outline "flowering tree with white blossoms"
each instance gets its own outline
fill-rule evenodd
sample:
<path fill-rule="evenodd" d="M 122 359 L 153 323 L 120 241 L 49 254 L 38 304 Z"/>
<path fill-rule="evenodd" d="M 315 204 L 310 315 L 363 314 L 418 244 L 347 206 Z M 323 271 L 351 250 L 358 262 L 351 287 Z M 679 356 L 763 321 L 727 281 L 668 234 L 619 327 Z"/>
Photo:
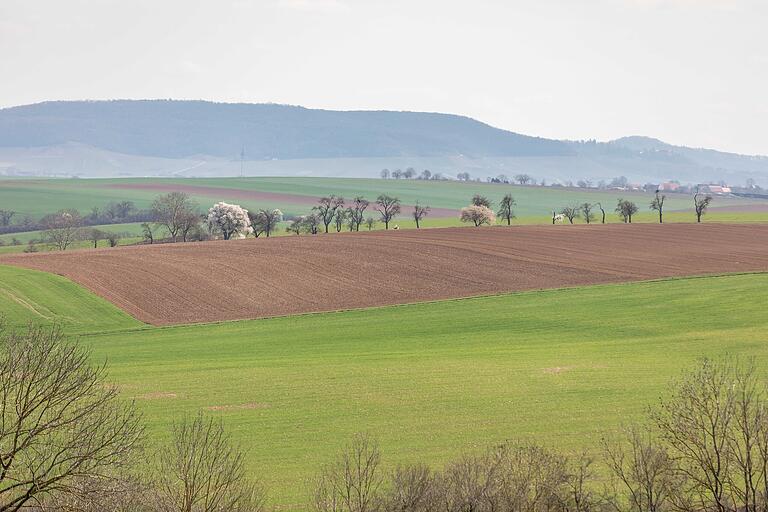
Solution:
<path fill-rule="evenodd" d="M 489 208 L 484 206 L 471 205 L 461 209 L 461 215 L 460 217 L 462 222 L 473 222 L 475 226 L 479 226 L 485 224 L 493 225 L 496 221 L 495 213 Z"/>
<path fill-rule="evenodd" d="M 209 227 L 212 231 L 220 232 L 225 240 L 229 240 L 234 234 L 243 237 L 252 232 L 251 222 L 248 215 L 248 211 L 238 205 L 219 202 L 209 209 L 207 219 Z"/>

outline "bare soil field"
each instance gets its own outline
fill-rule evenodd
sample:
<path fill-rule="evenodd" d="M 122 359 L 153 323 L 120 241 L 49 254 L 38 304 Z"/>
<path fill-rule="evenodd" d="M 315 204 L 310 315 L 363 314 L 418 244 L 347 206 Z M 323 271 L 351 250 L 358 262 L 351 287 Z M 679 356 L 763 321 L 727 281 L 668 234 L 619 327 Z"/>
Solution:
<path fill-rule="evenodd" d="M 158 325 L 231 320 L 388 305 L 516 291 L 731 272 L 768 271 L 768 225 L 704 224 L 617 224 L 603 225 L 529 226 L 408 230 L 161 245 L 49 253 L 4 255 L 0 263 L 52 272 L 72 279 L 147 323 Z"/>

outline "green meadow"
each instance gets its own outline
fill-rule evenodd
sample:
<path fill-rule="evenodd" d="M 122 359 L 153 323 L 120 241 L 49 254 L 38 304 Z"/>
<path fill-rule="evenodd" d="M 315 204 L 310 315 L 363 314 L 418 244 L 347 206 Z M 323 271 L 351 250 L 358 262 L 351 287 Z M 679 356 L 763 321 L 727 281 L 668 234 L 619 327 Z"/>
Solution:
<path fill-rule="evenodd" d="M 399 197 L 405 205 L 417 203 L 438 208 L 458 209 L 468 204 L 475 193 L 486 195 L 496 204 L 504 194 L 511 193 L 516 198 L 518 222 L 533 223 L 546 223 L 554 210 L 586 202 L 603 204 L 613 223 L 618 220 L 612 212 L 619 197 L 634 200 L 640 208 L 639 221 L 654 221 L 654 216 L 647 210 L 653 194 L 638 192 L 604 191 L 551 187 L 514 186 L 472 182 L 331 178 L 276 177 L 272 178 L 208 178 L 169 179 L 153 178 L 131 179 L 0 179 L 0 209 L 10 209 L 35 218 L 60 209 L 74 208 L 86 213 L 94 207 L 102 207 L 110 201 L 131 200 L 140 208 L 148 208 L 159 192 L 145 189 L 126 189 L 119 186 L 134 184 L 183 185 L 209 188 L 190 194 L 200 205 L 206 207 L 218 201 L 236 202 L 247 208 L 281 208 L 286 215 L 297 215 L 307 213 L 311 207 L 304 200 L 250 201 L 231 196 L 227 190 L 268 192 L 313 198 L 334 194 L 349 198 L 360 195 L 372 200 L 380 194 L 385 193 Z M 690 210 L 693 202 L 688 195 L 668 194 L 666 206 L 668 212 Z M 766 201 L 718 196 L 712 206 L 727 206 L 758 204 L 767 205 Z M 728 214 L 728 221 L 738 218 L 768 220 L 767 212 Z M 459 222 L 453 219 L 440 219 L 440 222 Z M 723 214 L 712 211 L 712 219 Z"/>
<path fill-rule="evenodd" d="M 238 441 L 249 449 L 249 469 L 266 483 L 273 503 L 281 506 L 302 505 L 307 499 L 308 480 L 354 432 L 366 431 L 380 440 L 386 466 L 421 460 L 437 465 L 465 450 L 475 450 L 505 439 L 534 439 L 567 451 L 594 447 L 601 433 L 638 419 L 667 391 L 669 382 L 703 355 L 739 354 L 755 356 L 765 369 L 768 359 L 768 326 L 764 308 L 768 300 L 768 274 L 747 274 L 541 291 L 370 309 L 235 322 L 156 328 L 144 325 L 62 277 L 0 266 L 0 308 L 12 326 L 57 321 L 91 347 L 96 361 L 108 361 L 110 380 L 120 386 L 126 399 L 133 399 L 145 415 L 151 443 L 162 438 L 173 420 L 200 411 L 222 419 Z"/>

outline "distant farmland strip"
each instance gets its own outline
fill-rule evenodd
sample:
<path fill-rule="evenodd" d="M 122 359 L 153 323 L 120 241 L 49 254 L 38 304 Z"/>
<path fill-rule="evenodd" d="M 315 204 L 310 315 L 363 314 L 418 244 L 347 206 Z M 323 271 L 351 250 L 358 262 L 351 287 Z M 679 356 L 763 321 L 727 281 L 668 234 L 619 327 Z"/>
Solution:
<path fill-rule="evenodd" d="M 542 288 L 552 288 L 702 274 L 768 270 L 768 225 L 689 224 L 637 225 L 532 226 L 484 228 L 460 228 L 360 233 L 134 247 L 57 253 L 0 256 L 0 262 L 65 275 L 144 321 L 157 325 L 242 319 L 416 302 Z"/>
<path fill-rule="evenodd" d="M 229 200 L 236 200 L 263 203 L 289 205 L 294 208 L 302 205 L 309 212 L 313 206 L 318 204 L 318 197 L 304 195 L 221 187 L 210 187 L 198 185 L 155 183 L 136 183 L 112 184 L 110 188 L 117 189 L 151 191 L 159 193 L 184 192 L 193 196 L 207 196 L 218 199 L 223 197 Z M 458 215 L 458 210 L 442 208 L 431 208 L 430 217 L 454 217 Z M 403 205 L 401 217 L 409 218 L 414 206 Z M 371 196 L 370 200 L 375 200 L 375 196 Z M 347 197 L 348 201 L 354 198 Z M 373 205 L 369 211 L 373 211 Z"/>

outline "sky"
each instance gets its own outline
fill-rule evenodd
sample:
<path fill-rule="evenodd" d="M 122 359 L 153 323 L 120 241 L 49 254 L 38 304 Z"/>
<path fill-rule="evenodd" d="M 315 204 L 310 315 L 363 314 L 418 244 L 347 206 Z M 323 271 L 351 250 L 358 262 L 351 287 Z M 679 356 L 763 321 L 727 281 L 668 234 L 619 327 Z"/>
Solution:
<path fill-rule="evenodd" d="M 314 108 L 433 111 L 467 115 L 503 129 L 550 138 L 608 140 L 627 135 L 648 135 L 677 144 L 768 156 L 768 2 L 764 0 L 441 0 L 0 0 L 0 108 L 48 100 L 140 98 L 202 99 L 227 102 L 284 103 Z"/>

